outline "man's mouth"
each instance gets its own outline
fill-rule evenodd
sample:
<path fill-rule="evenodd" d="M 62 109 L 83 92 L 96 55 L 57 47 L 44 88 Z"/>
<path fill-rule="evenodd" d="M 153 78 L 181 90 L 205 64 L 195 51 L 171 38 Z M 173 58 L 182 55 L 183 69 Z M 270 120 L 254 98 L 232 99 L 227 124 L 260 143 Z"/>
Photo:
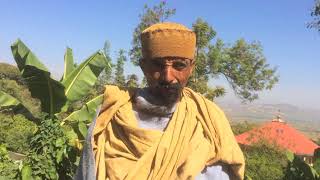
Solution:
<path fill-rule="evenodd" d="M 167 95 L 174 93 L 178 93 L 178 89 L 176 88 L 171 88 L 163 87 L 159 87 L 159 89 L 162 95 L 167 96 L 165 95 L 169 96 Z"/>

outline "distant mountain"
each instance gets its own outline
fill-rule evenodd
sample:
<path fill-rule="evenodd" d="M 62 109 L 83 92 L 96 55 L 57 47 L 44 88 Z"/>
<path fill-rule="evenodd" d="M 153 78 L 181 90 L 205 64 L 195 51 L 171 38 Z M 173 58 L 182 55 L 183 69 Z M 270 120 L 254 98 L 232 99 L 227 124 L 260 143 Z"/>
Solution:
<path fill-rule="evenodd" d="M 233 122 L 246 121 L 263 122 L 270 121 L 280 115 L 281 119 L 285 121 L 299 130 L 304 132 L 309 136 L 315 138 L 320 138 L 320 110 L 314 109 L 300 108 L 296 106 L 288 104 L 260 104 L 256 103 L 248 104 L 240 104 L 221 102 L 217 102 L 224 111 L 229 120 Z"/>

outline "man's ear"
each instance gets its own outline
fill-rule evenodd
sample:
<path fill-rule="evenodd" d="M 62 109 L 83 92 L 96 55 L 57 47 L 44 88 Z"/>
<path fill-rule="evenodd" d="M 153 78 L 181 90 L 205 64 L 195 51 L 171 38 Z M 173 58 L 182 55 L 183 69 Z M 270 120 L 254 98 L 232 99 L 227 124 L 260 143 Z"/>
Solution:
<path fill-rule="evenodd" d="M 195 60 L 192 60 L 190 73 L 192 74 L 193 70 L 194 72 L 195 64 L 196 64 Z"/>
<path fill-rule="evenodd" d="M 143 63 L 144 59 L 142 58 L 140 58 L 139 61 L 139 66 L 141 67 L 144 62 Z"/>

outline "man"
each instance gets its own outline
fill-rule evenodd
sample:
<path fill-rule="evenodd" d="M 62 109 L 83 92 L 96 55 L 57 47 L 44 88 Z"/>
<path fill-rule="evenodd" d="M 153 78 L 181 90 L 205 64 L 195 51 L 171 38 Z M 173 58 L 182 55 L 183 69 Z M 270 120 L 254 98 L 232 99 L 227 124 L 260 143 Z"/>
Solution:
<path fill-rule="evenodd" d="M 99 115 L 94 121 L 89 131 L 83 154 L 77 174 L 76 179 L 135 179 L 139 180 L 152 179 L 243 179 L 244 171 L 244 158 L 231 130 L 230 126 L 223 113 L 216 105 L 199 94 L 185 87 L 195 65 L 194 55 L 195 51 L 196 39 L 194 32 L 182 25 L 173 23 L 160 23 L 151 26 L 142 32 L 141 37 L 143 57 L 140 61 L 140 66 L 148 82 L 148 87 L 141 89 L 122 89 L 115 86 L 106 86 L 104 102 L 101 107 Z"/>

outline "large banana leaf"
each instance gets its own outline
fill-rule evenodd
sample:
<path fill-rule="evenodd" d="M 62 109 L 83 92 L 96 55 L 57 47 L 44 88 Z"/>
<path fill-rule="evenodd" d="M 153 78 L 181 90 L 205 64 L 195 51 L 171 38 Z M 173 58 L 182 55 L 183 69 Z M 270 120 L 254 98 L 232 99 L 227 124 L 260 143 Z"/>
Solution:
<path fill-rule="evenodd" d="M 60 82 L 55 80 L 50 77 L 50 73 L 47 69 L 19 38 L 15 43 L 12 44 L 11 48 L 14 58 L 23 77 L 26 81 L 29 89 L 31 93 L 32 97 L 38 98 L 41 102 L 42 111 L 49 113 L 52 117 L 54 113 L 59 112 L 61 108 L 66 102 L 66 98 L 64 94 L 64 86 Z"/>
<path fill-rule="evenodd" d="M 82 140 L 86 137 L 87 131 L 87 124 L 91 122 L 95 116 L 98 108 L 102 103 L 103 101 L 103 95 L 100 95 L 88 102 L 79 110 L 74 112 L 64 119 L 61 124 L 64 131 L 67 137 L 68 137 L 69 145 L 74 146 L 80 149 L 81 149 L 82 143 L 81 145 Z"/>
<path fill-rule="evenodd" d="M 66 52 L 64 56 L 64 69 L 63 80 L 67 78 L 67 76 L 71 74 L 71 73 L 74 69 L 74 63 L 72 49 L 67 47 Z"/>
<path fill-rule="evenodd" d="M 63 84 L 65 88 L 65 94 L 68 100 L 72 102 L 78 100 L 87 94 L 91 88 L 92 88 L 96 81 L 99 75 L 108 64 L 105 55 L 101 52 L 100 51 L 95 53 L 82 63 L 75 69 L 73 70 L 71 74 L 67 76 L 67 78 L 62 81 Z"/>
<path fill-rule="evenodd" d="M 20 104 L 20 101 L 15 98 L 12 96 L 2 91 L 0 91 L 0 108 L 5 107 L 12 106 L 16 106 Z"/>
<path fill-rule="evenodd" d="M 74 112 L 62 121 L 65 122 L 79 122 L 90 123 L 96 114 L 96 111 L 99 105 L 101 105 L 103 101 L 103 95 L 100 95 L 86 103 L 80 110 Z"/>

